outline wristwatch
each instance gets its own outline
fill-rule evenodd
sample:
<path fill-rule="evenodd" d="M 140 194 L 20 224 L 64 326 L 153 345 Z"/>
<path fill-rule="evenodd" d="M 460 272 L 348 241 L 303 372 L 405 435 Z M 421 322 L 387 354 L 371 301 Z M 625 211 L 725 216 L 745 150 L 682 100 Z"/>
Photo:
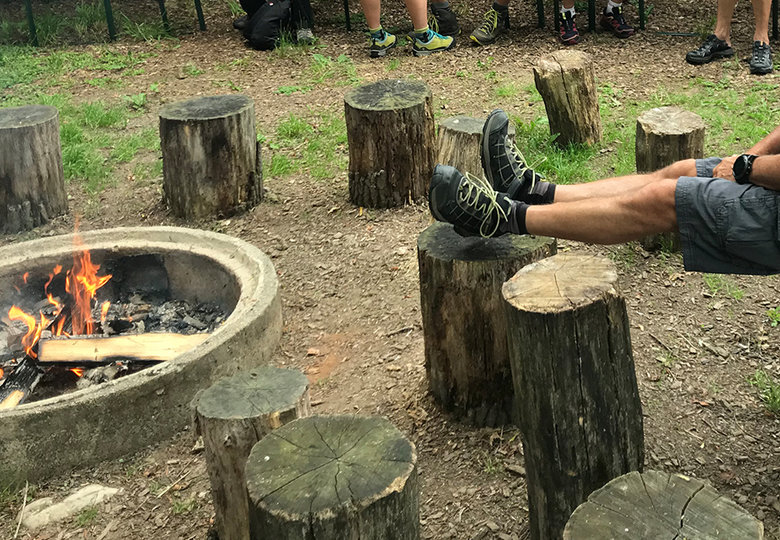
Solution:
<path fill-rule="evenodd" d="M 733 167 L 733 173 L 736 183 L 741 184 L 746 184 L 750 183 L 750 177 L 752 170 L 754 160 L 758 157 L 757 155 L 747 154 L 741 154 L 735 161 Z"/>

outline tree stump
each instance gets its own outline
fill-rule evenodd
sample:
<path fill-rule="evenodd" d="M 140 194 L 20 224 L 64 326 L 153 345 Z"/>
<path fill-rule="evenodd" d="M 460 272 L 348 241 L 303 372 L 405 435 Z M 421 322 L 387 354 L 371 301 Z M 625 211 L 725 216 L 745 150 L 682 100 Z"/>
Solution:
<path fill-rule="evenodd" d="M 206 462 L 210 480 L 216 516 L 216 527 L 220 540 L 245 540 L 249 538 L 248 502 L 246 490 L 245 466 L 252 447 L 266 434 L 293 420 L 310 414 L 308 379 L 299 371 L 269 367 L 261 367 L 248 372 L 221 379 L 197 396 L 196 413 L 197 427 L 204 440 Z"/>
<path fill-rule="evenodd" d="M 163 160 L 164 199 L 175 216 L 188 219 L 198 219 L 230 216 L 241 210 L 251 208 L 261 201 L 262 193 L 262 168 L 260 148 L 257 142 L 253 101 L 245 95 L 226 95 L 195 98 L 165 106 L 160 113 L 160 131 Z"/>
<path fill-rule="evenodd" d="M 498 426 L 514 419 L 514 396 L 507 346 L 507 326 L 501 294 L 502 284 L 525 265 L 556 253 L 556 242 L 553 238 L 512 235 L 506 235 L 496 238 L 465 238 L 455 233 L 452 225 L 437 222 L 423 231 L 418 238 L 421 308 L 425 347 L 426 370 L 431 392 L 440 405 L 446 410 L 467 418 L 477 426 Z"/>
<path fill-rule="evenodd" d="M 762 540 L 764 536 L 763 524 L 739 506 L 699 480 L 681 475 L 655 471 L 647 471 L 641 474 L 635 471 L 614 479 L 605 486 L 592 493 L 573 513 L 563 533 L 563 540 L 598 539 L 627 540 L 674 538 L 693 540 L 733 539 L 748 540 Z"/>
<path fill-rule="evenodd" d="M 663 168 L 679 160 L 704 157 L 705 124 L 699 115 L 676 107 L 661 107 L 645 111 L 637 120 L 635 149 L 637 172 L 642 173 L 652 172 Z M 663 248 L 669 250 L 679 250 L 680 240 L 678 233 L 662 233 L 644 238 L 641 243 L 645 249 L 652 250 Z"/>
<path fill-rule="evenodd" d="M 438 137 L 438 152 L 436 163 L 453 166 L 464 174 L 468 172 L 477 177 L 485 177 L 481 161 L 481 137 L 485 120 L 461 115 L 446 119 L 440 123 Z M 509 130 L 509 137 L 513 142 L 515 135 L 515 127 L 510 123 Z"/>
<path fill-rule="evenodd" d="M 535 540 L 560 538 L 570 514 L 593 491 L 612 479 L 633 470 L 641 470 L 643 459 L 643 420 L 634 366 L 625 302 L 615 288 L 617 277 L 613 263 L 602 257 L 559 254 L 523 268 L 503 286 L 507 317 L 509 352 L 515 390 L 518 400 L 520 427 L 526 464 L 531 536 Z"/>
<path fill-rule="evenodd" d="M 416 453 L 414 446 L 386 419 L 348 416 L 314 416 L 292 422 L 269 434 L 253 448 L 246 467 L 247 486 L 250 502 L 251 540 L 326 540 L 349 539 L 372 540 L 417 540 L 419 536 L 419 495 L 417 482 Z"/>
<path fill-rule="evenodd" d="M 32 229 L 46 223 L 52 218 L 66 213 L 68 208 L 60 144 L 58 111 L 55 107 L 35 105 L 0 109 L 0 202 L 0 231 L 4 234 L 12 234 Z"/>
<path fill-rule="evenodd" d="M 560 146 L 576 143 L 591 145 L 601 142 L 602 131 L 597 91 L 591 57 L 582 51 L 560 50 L 540 58 L 534 69 L 535 84 L 544 101 L 550 127 L 551 134 L 556 135 L 555 143 Z"/>
<path fill-rule="evenodd" d="M 435 143 L 435 131 L 432 107 L 432 95 L 425 83 L 409 80 L 383 80 L 353 89 L 345 95 L 345 111 L 349 150 L 349 189 L 350 199 L 353 204 L 363 207 L 386 208 L 400 206 L 426 196 L 434 165 Z"/>

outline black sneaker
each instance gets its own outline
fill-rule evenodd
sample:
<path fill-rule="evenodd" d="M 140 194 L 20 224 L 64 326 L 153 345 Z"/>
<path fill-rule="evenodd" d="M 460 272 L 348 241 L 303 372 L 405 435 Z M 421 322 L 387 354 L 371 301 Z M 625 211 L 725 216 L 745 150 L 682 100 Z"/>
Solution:
<path fill-rule="evenodd" d="M 246 28 L 249 19 L 248 15 L 243 15 L 233 20 L 232 24 L 235 29 L 242 31 Z"/>
<path fill-rule="evenodd" d="M 752 54 L 749 65 L 751 74 L 768 74 L 773 71 L 772 52 L 769 44 L 756 41 L 753 43 Z"/>
<path fill-rule="evenodd" d="M 714 59 L 721 58 L 730 57 L 734 55 L 734 51 L 725 41 L 718 38 L 712 33 L 705 40 L 698 49 L 691 51 L 686 54 L 686 61 L 691 64 L 696 65 L 700 65 L 708 63 Z"/>
<path fill-rule="evenodd" d="M 431 8 L 432 16 L 429 22 L 429 27 L 439 34 L 446 36 L 456 36 L 460 34 L 461 30 L 455 14 L 449 6 L 440 8 L 432 5 Z"/>
<path fill-rule="evenodd" d="M 565 45 L 570 46 L 579 43 L 579 33 L 576 25 L 575 18 L 569 11 L 559 14 L 560 28 L 560 41 Z"/>
<path fill-rule="evenodd" d="M 488 117 L 484 125 L 481 140 L 481 162 L 488 181 L 495 190 L 506 193 L 511 199 L 533 204 L 547 203 L 548 190 L 552 184 L 541 181 L 544 177 L 527 166 L 524 158 L 516 146 L 512 144 L 508 136 L 508 130 L 509 118 L 503 110 L 495 109 Z"/>
<path fill-rule="evenodd" d="M 627 23 L 623 14 L 622 6 L 614 8 L 610 11 L 605 8 L 602 13 L 600 19 L 601 26 L 605 29 L 610 31 L 617 37 L 622 39 L 630 37 L 635 33 L 634 28 Z"/>
<path fill-rule="evenodd" d="M 432 214 L 436 220 L 453 224 L 455 232 L 463 236 L 481 236 L 485 238 L 504 235 L 508 230 L 508 220 L 513 203 L 505 194 L 496 192 L 486 181 L 470 175 L 463 176 L 454 166 L 437 165 L 434 170 L 429 193 L 429 206 Z"/>

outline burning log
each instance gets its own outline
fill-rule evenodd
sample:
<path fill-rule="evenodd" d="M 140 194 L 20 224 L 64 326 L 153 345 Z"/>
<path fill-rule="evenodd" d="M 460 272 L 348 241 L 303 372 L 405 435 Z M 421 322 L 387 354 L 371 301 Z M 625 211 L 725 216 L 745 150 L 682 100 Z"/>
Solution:
<path fill-rule="evenodd" d="M 196 400 L 196 426 L 203 437 L 207 464 L 213 496 L 218 536 L 222 540 L 249 540 L 248 502 L 244 469 L 251 449 L 266 434 L 293 420 L 310 414 L 310 408 L 307 377 L 295 370 L 263 367 L 248 372 L 221 379 L 200 394 Z"/>
<path fill-rule="evenodd" d="M 27 358 L 17 365 L 12 373 L 5 378 L 0 385 L 0 410 L 10 409 L 15 407 L 24 402 L 25 400 L 33 390 L 42 376 L 42 372 L 36 367 L 31 359 Z"/>
<path fill-rule="evenodd" d="M 125 335 L 107 337 L 85 336 L 44 339 L 39 342 L 38 361 L 40 365 L 62 365 L 85 366 L 109 364 L 116 361 L 151 362 L 169 361 L 205 341 L 211 334 L 193 334 L 189 335 L 169 333 L 145 333 L 147 334 Z"/>

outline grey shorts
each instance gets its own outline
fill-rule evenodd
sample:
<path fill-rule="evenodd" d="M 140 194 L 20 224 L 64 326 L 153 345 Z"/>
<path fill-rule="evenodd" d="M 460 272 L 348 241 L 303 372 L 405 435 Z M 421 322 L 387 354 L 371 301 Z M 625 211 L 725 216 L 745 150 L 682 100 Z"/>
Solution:
<path fill-rule="evenodd" d="M 712 177 L 714 167 L 720 162 L 720 158 L 696 159 L 697 177 L 682 177 L 678 179 L 675 196 L 676 211 L 682 246 L 685 270 L 702 272 L 764 275 L 780 273 L 780 215 L 777 210 L 780 203 L 780 192 L 766 189 L 752 184 L 740 185 L 724 179 Z"/>

